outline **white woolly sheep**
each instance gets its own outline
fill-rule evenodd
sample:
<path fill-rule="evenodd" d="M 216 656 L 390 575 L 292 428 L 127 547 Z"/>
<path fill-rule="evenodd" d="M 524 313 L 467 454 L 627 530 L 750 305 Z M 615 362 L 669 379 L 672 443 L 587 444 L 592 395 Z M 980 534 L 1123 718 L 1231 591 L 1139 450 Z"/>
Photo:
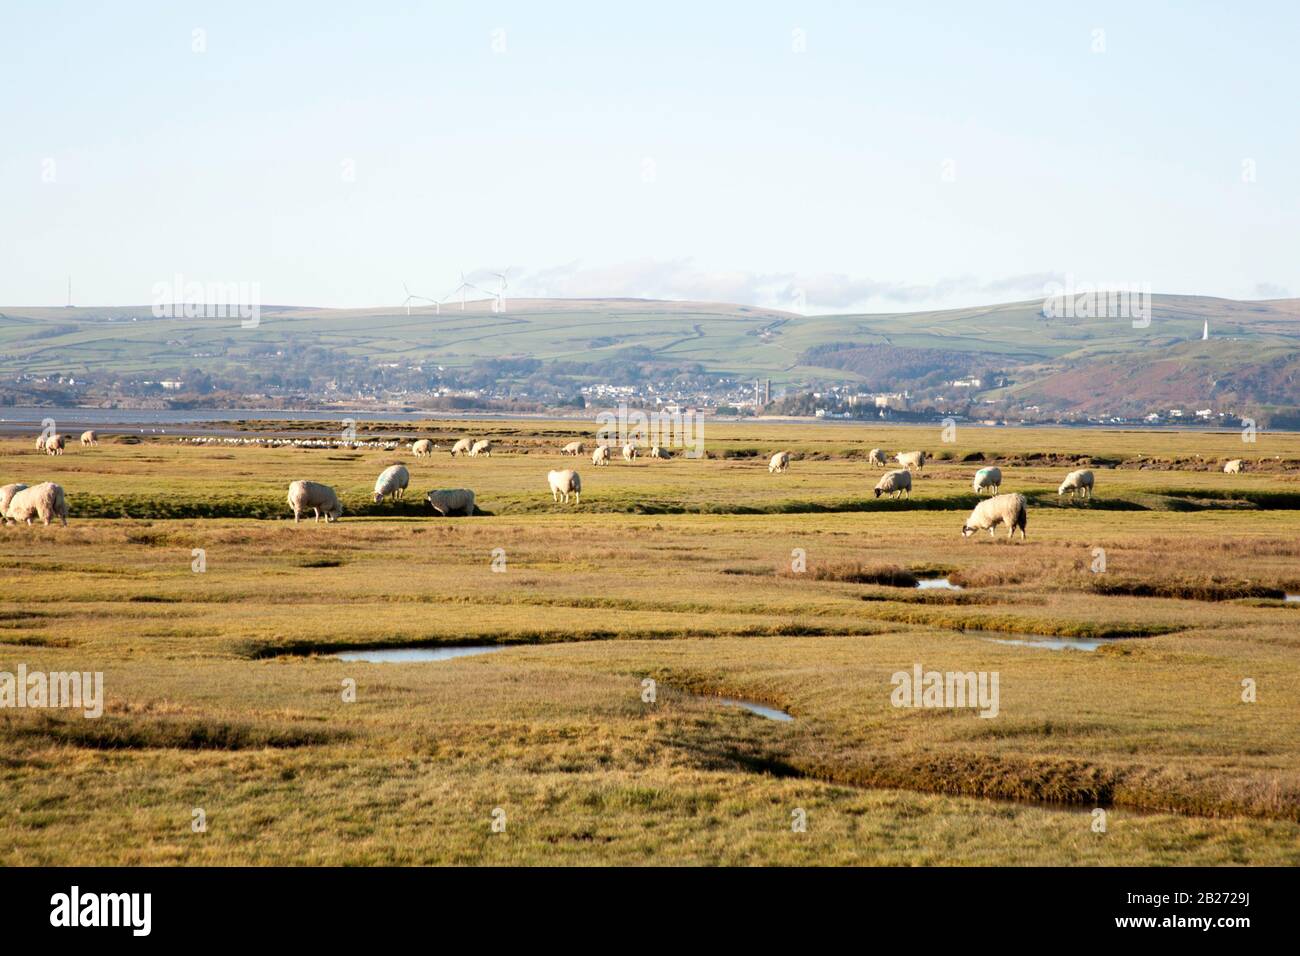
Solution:
<path fill-rule="evenodd" d="M 883 468 L 887 467 L 887 457 L 882 449 L 874 448 L 869 453 L 868 459 L 870 464 L 873 468 L 878 467 Z"/>
<path fill-rule="evenodd" d="M 1077 491 L 1081 497 L 1087 498 L 1091 497 L 1094 483 L 1094 474 L 1089 470 L 1077 470 L 1069 473 L 1058 489 L 1058 496 L 1062 495 L 1069 490 L 1073 501 Z"/>
<path fill-rule="evenodd" d="M 964 523 L 962 530 L 963 537 L 968 537 L 978 531 L 987 529 L 993 537 L 995 527 L 1004 523 L 1008 528 L 1008 541 L 1014 536 L 1015 531 L 1019 530 L 1024 541 L 1027 523 L 1027 502 L 1022 494 L 1002 494 L 982 501 L 976 506 Z"/>
<path fill-rule="evenodd" d="M 412 451 L 415 457 L 420 457 L 431 456 L 434 449 L 434 443 L 430 440 L 426 439 L 422 439 L 412 443 Z"/>
<path fill-rule="evenodd" d="M 895 457 L 899 465 L 910 470 L 914 468 L 918 471 L 922 469 L 927 459 L 925 451 L 915 451 L 913 452 L 903 452 L 897 453 Z"/>
<path fill-rule="evenodd" d="M 670 452 L 665 448 L 659 445 L 653 445 L 650 450 L 650 458 L 661 459 L 667 460 L 672 457 Z"/>
<path fill-rule="evenodd" d="M 473 446 L 473 441 L 468 438 L 464 438 L 457 441 L 453 446 L 451 450 L 452 457 L 456 457 L 460 454 L 469 454 Z"/>
<path fill-rule="evenodd" d="M 593 466 L 609 465 L 611 458 L 611 451 L 608 445 L 598 445 L 593 452 L 592 459 Z"/>
<path fill-rule="evenodd" d="M 381 503 L 386 496 L 391 496 L 393 502 L 403 498 L 409 483 L 409 472 L 403 464 L 396 464 L 387 468 L 378 476 L 374 488 L 374 503 Z"/>
<path fill-rule="evenodd" d="M 49 482 L 44 482 L 34 486 L 17 491 L 11 496 L 3 517 L 16 523 L 24 522 L 30 525 L 34 517 L 38 517 L 48 527 L 52 518 L 57 517 L 62 521 L 63 526 L 67 526 L 67 507 L 64 492 L 60 485 Z"/>
<path fill-rule="evenodd" d="M 469 453 L 471 458 L 480 456 L 491 457 L 492 445 L 490 441 L 485 439 L 474 443 Z"/>
<path fill-rule="evenodd" d="M 315 522 L 319 522 L 322 512 L 326 517 L 327 523 L 337 520 L 343 514 L 343 507 L 332 487 L 311 481 L 297 480 L 289 485 L 288 502 L 294 513 L 294 520 L 297 525 L 301 514 L 309 509 L 315 512 Z"/>
<path fill-rule="evenodd" d="M 769 474 L 787 471 L 790 463 L 790 453 L 787 451 L 783 451 L 774 454 L 769 461 Z"/>
<path fill-rule="evenodd" d="M 80 441 L 83 446 L 90 446 L 98 444 L 98 439 L 97 432 L 93 430 L 88 430 L 83 432 L 80 437 Z"/>
<path fill-rule="evenodd" d="M 980 496 L 986 488 L 995 495 L 999 493 L 1002 476 L 1000 468 L 996 467 L 987 467 L 978 470 L 974 477 L 972 485 L 973 491 Z"/>
<path fill-rule="evenodd" d="M 44 451 L 45 449 L 47 438 L 47 434 L 42 433 L 37 436 L 35 446 L 37 451 Z"/>
<path fill-rule="evenodd" d="M 630 443 L 624 445 L 622 448 L 622 456 L 625 461 L 632 461 L 638 456 L 639 450 L 635 444 Z"/>
<path fill-rule="evenodd" d="M 580 441 L 573 441 L 563 447 L 561 453 L 565 455 L 570 455 L 576 457 L 582 455 L 585 449 L 584 443 Z"/>
<path fill-rule="evenodd" d="M 437 489 L 428 492 L 425 499 L 426 504 L 434 511 L 444 517 L 460 515 L 469 517 L 474 515 L 476 508 L 474 491 L 467 489 Z"/>
<path fill-rule="evenodd" d="M 562 501 L 567 503 L 572 493 L 575 504 L 580 504 L 581 482 L 579 473 L 572 469 L 563 470 L 553 470 L 548 473 L 549 486 L 553 494 L 553 501 Z"/>
<path fill-rule="evenodd" d="M 0 487 L 0 523 L 3 523 L 8 506 L 11 500 L 16 493 L 29 487 L 23 483 L 12 483 Z"/>
<path fill-rule="evenodd" d="M 1240 474 L 1244 469 L 1244 461 L 1241 459 L 1234 459 L 1225 463 L 1223 470 L 1227 474 Z"/>
<path fill-rule="evenodd" d="M 912 486 L 911 473 L 905 468 L 888 472 L 880 479 L 874 489 L 874 494 L 877 499 L 883 494 L 888 494 L 895 499 L 901 495 L 910 499 L 910 493 Z"/>
<path fill-rule="evenodd" d="M 63 455 L 66 443 L 66 436 L 59 434 L 53 434 L 46 439 L 45 446 L 46 453 L 50 455 Z"/>

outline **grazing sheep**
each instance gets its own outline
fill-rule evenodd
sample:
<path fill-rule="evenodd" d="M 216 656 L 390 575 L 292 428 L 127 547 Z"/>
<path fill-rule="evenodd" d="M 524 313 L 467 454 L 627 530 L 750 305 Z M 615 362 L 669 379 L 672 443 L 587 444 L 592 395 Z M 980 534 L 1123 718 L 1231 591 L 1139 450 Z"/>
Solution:
<path fill-rule="evenodd" d="M 977 495 L 981 495 L 985 489 L 989 489 L 995 495 L 999 493 L 1002 474 L 999 467 L 987 467 L 977 471 L 974 477 L 972 485 L 973 490 Z"/>
<path fill-rule="evenodd" d="M 80 441 L 83 446 L 92 446 L 98 444 L 98 439 L 97 432 L 93 430 L 88 430 L 83 432 L 80 437 Z"/>
<path fill-rule="evenodd" d="M 321 514 L 325 514 L 328 523 L 338 519 L 343 514 L 343 507 L 332 487 L 311 481 L 297 480 L 289 485 L 288 502 L 294 513 L 294 520 L 297 525 L 301 513 L 309 509 L 315 511 L 315 522 L 319 522 Z"/>
<path fill-rule="evenodd" d="M 653 445 L 650 450 L 650 458 L 661 459 L 667 460 L 671 458 L 671 453 L 665 448 L 659 445 Z"/>
<path fill-rule="evenodd" d="M 59 434 L 53 434 L 48 437 L 45 442 L 45 450 L 48 455 L 63 455 L 66 442 L 66 436 Z"/>
<path fill-rule="evenodd" d="M 636 445 L 631 443 L 623 445 L 622 449 L 622 456 L 625 461 L 633 461 L 638 455 L 638 449 Z"/>
<path fill-rule="evenodd" d="M 868 454 L 869 463 L 873 468 L 878 467 L 883 468 L 887 467 L 887 457 L 882 449 L 874 448 Z"/>
<path fill-rule="evenodd" d="M 1002 523 L 1008 526 L 1008 541 L 1014 536 L 1015 531 L 1019 530 L 1024 541 L 1027 522 L 1027 505 L 1025 497 L 1020 494 L 1003 494 L 981 501 L 974 509 L 964 524 L 962 530 L 963 537 L 967 537 L 981 530 L 987 530 L 994 537 L 994 528 Z"/>
<path fill-rule="evenodd" d="M 601 445 L 596 447 L 593 452 L 592 459 L 593 466 L 609 465 L 611 458 L 611 451 L 609 446 Z"/>
<path fill-rule="evenodd" d="M 451 450 L 452 457 L 457 457 L 460 453 L 469 454 L 473 446 L 473 441 L 468 438 L 464 438 L 457 441 L 453 446 Z"/>
<path fill-rule="evenodd" d="M 467 489 L 439 489 L 428 492 L 425 499 L 426 504 L 441 516 L 446 517 L 458 515 L 474 516 L 476 508 L 474 491 Z"/>
<path fill-rule="evenodd" d="M 573 441 L 563 447 L 561 453 L 565 455 L 570 455 L 576 457 L 582 455 L 585 449 L 584 443 L 580 441 Z"/>
<path fill-rule="evenodd" d="M 777 453 L 772 456 L 769 462 L 769 473 L 772 474 L 780 472 L 783 473 L 788 470 L 790 459 L 790 452 L 783 451 Z"/>
<path fill-rule="evenodd" d="M 395 464 L 385 469 L 377 478 L 374 488 L 374 503 L 381 503 L 386 496 L 391 496 L 393 502 L 403 498 L 409 483 L 409 472 L 403 464 Z"/>
<path fill-rule="evenodd" d="M 42 433 L 37 436 L 35 447 L 37 451 L 44 451 L 45 449 L 47 438 L 47 434 Z"/>
<path fill-rule="evenodd" d="M 1083 497 L 1087 498 L 1091 497 L 1094 483 L 1093 473 L 1089 470 L 1077 470 L 1068 474 L 1058 489 L 1058 496 L 1062 495 L 1068 490 L 1073 500 L 1077 491 Z"/>
<path fill-rule="evenodd" d="M 16 493 L 29 487 L 22 483 L 14 483 L 0 487 L 0 523 L 3 523 L 6 511 L 11 500 Z"/>
<path fill-rule="evenodd" d="M 44 482 L 37 485 L 17 491 L 12 494 L 4 514 L 4 519 L 31 524 L 34 517 L 39 517 L 44 525 L 48 526 L 52 517 L 58 517 L 65 527 L 67 523 L 67 507 L 64 492 L 60 485 L 49 482 Z"/>
<path fill-rule="evenodd" d="M 901 495 L 910 499 L 910 491 L 912 487 L 911 473 L 905 468 L 888 472 L 883 476 L 874 488 L 874 494 L 877 499 L 883 494 L 888 494 L 895 499 Z"/>
<path fill-rule="evenodd" d="M 914 452 L 903 452 L 897 453 L 895 457 L 899 465 L 910 470 L 914 468 L 918 471 L 922 469 L 927 459 L 925 451 L 916 451 Z"/>
<path fill-rule="evenodd" d="M 431 456 L 434 449 L 434 443 L 430 440 L 424 439 L 413 442 L 412 451 L 415 457 L 420 457 Z"/>
<path fill-rule="evenodd" d="M 1240 474 L 1244 469 L 1244 461 L 1241 459 L 1234 459 L 1225 463 L 1223 470 L 1227 474 Z"/>
<path fill-rule="evenodd" d="M 553 501 L 562 501 L 567 503 L 572 493 L 575 504 L 580 504 L 581 482 L 579 473 L 572 469 L 563 470 L 553 470 L 548 473 L 548 481 L 553 494 Z"/>
<path fill-rule="evenodd" d="M 469 453 L 470 457 L 476 457 L 480 456 L 491 457 L 492 445 L 490 441 L 485 439 L 474 443 Z"/>

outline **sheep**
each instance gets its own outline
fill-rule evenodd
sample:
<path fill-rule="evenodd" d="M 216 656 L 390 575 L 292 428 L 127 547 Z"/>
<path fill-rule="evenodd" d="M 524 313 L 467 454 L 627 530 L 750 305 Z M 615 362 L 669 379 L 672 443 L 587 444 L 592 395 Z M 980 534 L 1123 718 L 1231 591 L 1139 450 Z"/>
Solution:
<path fill-rule="evenodd" d="M 568 503 L 571 493 L 574 499 L 574 504 L 580 504 L 581 482 L 579 473 L 572 469 L 553 470 L 548 473 L 548 480 L 553 496 L 553 501 L 561 501 Z"/>
<path fill-rule="evenodd" d="M 22 483 L 13 483 L 0 487 L 0 523 L 3 523 L 6 511 L 11 500 L 16 493 L 29 487 Z"/>
<path fill-rule="evenodd" d="M 1223 468 L 1224 473 L 1229 474 L 1240 474 L 1244 469 L 1244 461 L 1241 459 L 1236 459 L 1226 462 Z"/>
<path fill-rule="evenodd" d="M 780 472 L 783 473 L 788 470 L 790 459 L 790 454 L 787 450 L 773 454 L 769 462 L 769 473 L 772 474 Z"/>
<path fill-rule="evenodd" d="M 474 491 L 467 489 L 437 489 L 427 492 L 425 499 L 426 505 L 443 517 L 447 517 L 456 515 L 473 516 L 476 510 Z"/>
<path fill-rule="evenodd" d="M 598 445 L 593 452 L 592 459 L 593 466 L 606 466 L 610 463 L 611 457 L 611 451 L 608 445 Z"/>
<path fill-rule="evenodd" d="M 60 485 L 49 482 L 44 482 L 37 485 L 17 491 L 10 498 L 4 514 L 4 520 L 32 524 L 33 517 L 39 517 L 44 525 L 48 526 L 52 517 L 59 517 L 63 526 L 67 527 L 67 507 L 64 491 Z"/>
<path fill-rule="evenodd" d="M 996 467 L 987 467 L 977 471 L 974 477 L 972 485 L 973 491 L 978 495 L 982 495 L 984 490 L 989 489 L 995 495 L 999 494 L 1002 475 L 1000 468 Z"/>
<path fill-rule="evenodd" d="M 995 528 L 998 524 L 1006 524 L 1008 528 L 1008 540 L 1012 539 L 1016 530 L 1020 530 L 1022 542 L 1025 538 L 1027 519 L 1027 503 L 1023 494 L 1002 494 L 982 501 L 975 507 L 963 525 L 962 536 L 967 537 L 980 530 L 988 530 L 992 538 Z"/>
<path fill-rule="evenodd" d="M 636 445 L 629 442 L 622 447 L 622 456 L 625 461 L 632 461 L 638 456 L 639 451 Z"/>
<path fill-rule="evenodd" d="M 462 438 L 455 443 L 451 450 L 452 457 L 457 457 L 460 453 L 469 454 L 473 446 L 473 441 L 468 438 Z"/>
<path fill-rule="evenodd" d="M 894 499 L 901 495 L 910 499 L 910 491 L 912 487 L 911 473 L 905 468 L 888 472 L 883 476 L 874 488 L 874 494 L 877 499 L 883 494 L 890 494 Z"/>
<path fill-rule="evenodd" d="M 487 457 L 491 457 L 492 445 L 490 441 L 485 439 L 474 443 L 469 453 L 470 457 L 477 457 L 481 455 Z"/>
<path fill-rule="evenodd" d="M 83 432 L 80 437 L 80 441 L 83 446 L 92 446 L 98 444 L 98 439 L 97 432 L 93 430 L 88 430 Z"/>
<path fill-rule="evenodd" d="M 561 454 L 577 457 L 583 454 L 585 450 L 584 443 L 580 441 L 573 441 L 563 447 Z"/>
<path fill-rule="evenodd" d="M 916 451 L 912 452 L 898 452 L 895 457 L 899 465 L 910 470 L 914 468 L 918 471 L 922 469 L 927 459 L 925 451 Z"/>
<path fill-rule="evenodd" d="M 887 468 L 887 457 L 881 448 L 875 448 L 870 450 L 868 458 L 870 464 L 873 468 L 878 467 L 883 468 Z"/>
<path fill-rule="evenodd" d="M 670 452 L 665 448 L 659 445 L 653 445 L 650 450 L 650 458 L 667 460 L 672 457 Z"/>
<path fill-rule="evenodd" d="M 431 456 L 434 449 L 434 444 L 431 440 L 425 439 L 415 441 L 412 445 L 412 451 L 415 457 L 420 457 Z"/>
<path fill-rule="evenodd" d="M 1077 491 L 1083 498 L 1091 498 L 1095 478 L 1090 470 L 1076 470 L 1068 474 L 1058 489 L 1058 496 L 1062 495 L 1068 490 L 1073 500 Z"/>
<path fill-rule="evenodd" d="M 409 472 L 403 464 L 396 464 L 387 468 L 378 476 L 374 488 L 374 503 L 381 503 L 386 496 L 391 496 L 392 500 L 396 501 L 402 498 L 409 483 Z"/>
<path fill-rule="evenodd" d="M 35 447 L 37 451 L 44 451 L 48 436 L 44 433 L 42 433 L 37 436 Z"/>
<path fill-rule="evenodd" d="M 289 485 L 288 502 L 294 513 L 294 521 L 297 525 L 301 513 L 309 509 L 315 511 L 315 522 L 319 522 L 321 514 L 325 513 L 327 524 L 338 519 L 343 514 L 343 507 L 332 487 L 311 481 L 297 480 Z"/>
<path fill-rule="evenodd" d="M 45 450 L 48 455 L 63 455 L 66 442 L 66 436 L 59 434 L 52 434 L 45 440 Z"/>

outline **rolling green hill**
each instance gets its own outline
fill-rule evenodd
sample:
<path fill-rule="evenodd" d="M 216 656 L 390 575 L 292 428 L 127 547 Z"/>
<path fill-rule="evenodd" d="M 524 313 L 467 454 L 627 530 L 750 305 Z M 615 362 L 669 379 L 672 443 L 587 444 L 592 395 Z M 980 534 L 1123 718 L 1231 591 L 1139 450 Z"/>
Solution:
<path fill-rule="evenodd" d="M 234 366 L 275 362 L 277 356 L 315 348 L 368 363 L 434 364 L 457 368 L 485 359 L 525 357 L 545 362 L 592 362 L 628 357 L 796 384 L 817 381 L 869 382 L 862 357 L 889 368 L 893 350 L 923 350 L 897 354 L 930 355 L 959 369 L 964 356 L 977 365 L 1013 371 L 1006 395 L 1062 407 L 1088 408 L 1117 387 L 1143 400 L 1207 401 L 1220 394 L 1271 404 L 1300 404 L 1300 300 L 1245 302 L 1203 297 L 1154 295 L 1150 327 L 1134 328 L 1129 318 L 1045 319 L 1037 301 L 924 313 L 808 316 L 762 308 L 705 303 L 634 300 L 516 300 L 500 315 L 485 301 L 443 308 L 346 310 L 267 306 L 257 328 L 241 329 L 238 319 L 159 319 L 146 307 L 0 308 L 0 382 L 19 376 L 61 374 L 164 375 L 195 367 L 214 374 Z M 1211 340 L 1198 341 L 1208 319 Z"/>

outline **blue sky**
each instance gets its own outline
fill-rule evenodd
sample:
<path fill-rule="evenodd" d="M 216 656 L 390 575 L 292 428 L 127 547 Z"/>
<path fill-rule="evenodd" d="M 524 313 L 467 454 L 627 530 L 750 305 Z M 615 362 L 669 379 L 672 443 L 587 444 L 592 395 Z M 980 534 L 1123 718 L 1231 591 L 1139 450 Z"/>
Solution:
<path fill-rule="evenodd" d="M 257 282 L 263 304 L 395 305 L 411 291 L 441 298 L 467 273 L 512 266 L 510 294 L 699 298 L 825 311 L 887 311 L 1038 298 L 1051 277 L 1098 284 L 1149 282 L 1155 291 L 1251 298 L 1300 295 L 1300 123 L 1296 123 L 1300 65 L 1294 49 L 1300 5 L 1289 3 L 671 3 L 79 3 L 6 1 L 0 19 L 0 305 L 62 304 L 69 273 L 77 304 L 147 304 L 158 281 Z"/>

